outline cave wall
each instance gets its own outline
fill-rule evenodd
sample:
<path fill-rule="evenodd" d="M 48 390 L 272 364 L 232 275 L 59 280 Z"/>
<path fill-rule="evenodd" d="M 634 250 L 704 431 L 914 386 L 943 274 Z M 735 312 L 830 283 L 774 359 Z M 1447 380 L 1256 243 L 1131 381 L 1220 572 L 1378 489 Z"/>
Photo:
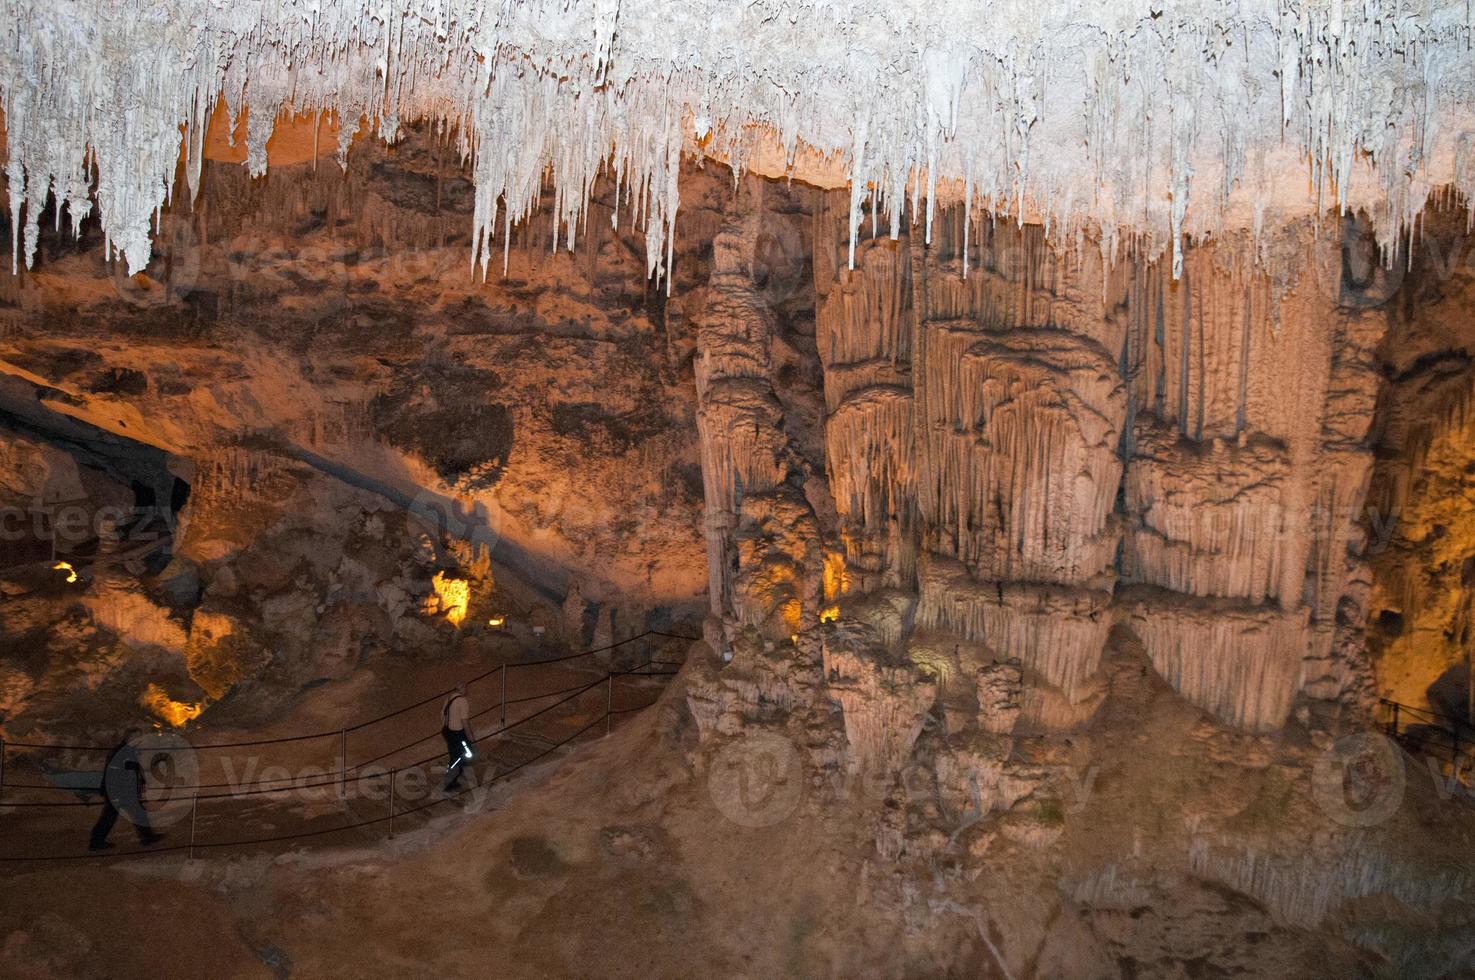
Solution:
<path fill-rule="evenodd" d="M 1375 262 L 1368 265 L 1368 228 L 1358 218 L 1292 225 L 1254 241 L 1236 236 L 1189 247 L 1179 279 L 1169 263 L 1050 244 L 1044 230 L 955 209 L 939 211 L 928 243 L 916 225 L 894 237 L 864 222 L 849 268 L 848 198 L 825 194 L 814 207 L 815 349 L 823 371 L 825 469 L 834 524 L 820 523 L 820 546 L 843 557 L 820 570 L 819 592 L 838 599 L 839 620 L 880 628 L 874 641 L 925 674 L 942 649 L 947 671 L 979 676 L 978 708 L 989 699 L 995 663 L 1015 664 L 1035 720 L 1078 725 L 1099 705 L 1098 671 L 1110 630 L 1123 625 L 1139 639 L 1153 669 L 1187 699 L 1238 727 L 1268 731 L 1282 726 L 1296 703 L 1367 712 L 1372 686 L 1363 640 L 1369 589 L 1365 503 L 1373 466 L 1371 429 L 1382 380 L 1377 350 L 1397 288 Z M 771 408 L 723 429 L 721 457 L 707 466 L 709 492 L 781 484 L 785 418 Z M 723 596 L 713 612 L 741 625 L 776 607 L 763 593 L 742 596 L 720 553 L 712 561 Z M 760 332 L 748 335 L 756 352 L 731 368 L 750 392 L 766 392 Z M 788 556 L 812 570 L 813 543 Z"/>
<path fill-rule="evenodd" d="M 621 637 L 642 631 L 651 617 L 699 613 L 707 579 L 701 532 L 702 481 L 692 376 L 693 328 L 646 277 L 643 234 L 611 224 L 615 193 L 607 180 L 593 187 L 590 225 L 573 252 L 554 248 L 551 196 L 537 217 L 494 245 L 509 271 L 486 282 L 467 265 L 473 190 L 454 146 L 428 126 L 408 129 L 393 147 L 361 140 L 339 169 L 331 140 L 255 179 L 230 159 L 206 161 L 198 199 L 182 193 L 162 216 L 155 259 L 136 277 L 108 258 L 95 220 L 83 223 L 79 239 L 45 221 L 34 268 L 0 282 L 0 379 L 37 418 L 80 423 L 146 448 L 189 477 L 194 491 L 173 528 L 170 568 L 92 575 L 54 595 L 52 581 L 8 581 L 0 612 L 9 693 L 0 707 L 11 729 L 63 717 L 70 670 L 116 680 L 125 712 L 142 680 L 118 665 L 132 662 L 168 681 L 179 696 L 216 703 L 229 695 L 268 710 L 305 683 L 391 652 L 434 656 L 458 649 L 476 623 L 451 631 L 433 606 L 436 571 L 472 580 L 473 611 L 543 627 L 552 642 L 588 647 L 599 622 Z M 705 282 L 711 258 L 710 210 L 702 201 L 724 189 L 717 174 L 692 170 L 673 287 Z M 24 510 L 46 486 L 33 447 L 0 431 L 6 501 Z M 562 611 L 571 594 L 588 607 L 575 618 Z"/>
<path fill-rule="evenodd" d="M 1372 604 L 1380 634 L 1444 635 L 1441 675 L 1466 656 L 1464 600 L 1385 557 L 1369 565 L 1367 505 L 1399 513 L 1436 492 L 1423 472 L 1465 417 L 1452 351 L 1463 351 L 1459 262 L 1411 278 L 1378 265 L 1366 221 L 1350 218 L 1191 245 L 1176 279 L 1170 262 L 1049 243 L 1045 229 L 944 207 L 932 227 L 861 225 L 852 258 L 849 197 L 689 166 L 670 281 L 646 281 L 642 237 L 614 221 L 613 190 L 595 182 L 592 219 L 572 251 L 556 248 L 552 210 L 502 239 L 508 275 L 483 281 L 463 264 L 473 191 L 451 146 L 430 130 L 413 130 L 396 146 L 356 145 L 343 172 L 307 154 L 261 181 L 231 162 L 206 162 L 202 196 L 163 215 L 155 263 L 133 278 L 104 259 L 98 231 L 39 233 L 37 268 L 5 283 L 0 301 L 0 368 L 45 408 L 145 443 L 203 474 L 177 546 L 205 579 L 293 525 L 292 502 L 367 495 L 430 518 L 433 562 L 469 570 L 490 543 L 506 587 L 575 640 L 599 620 L 635 630 L 649 608 L 706 597 L 721 648 L 746 628 L 777 644 L 838 616 L 870 628 L 877 668 L 928 663 L 970 678 L 968 713 L 995 695 L 997 662 L 1018 670 L 1029 723 L 1081 724 L 1099 704 L 1099 661 L 1113 626 L 1136 633 L 1154 669 L 1191 701 L 1244 728 L 1277 728 L 1300 695 L 1319 704 L 1364 704 L 1371 689 L 1362 629 Z M 371 581 L 355 598 L 382 612 L 417 605 L 430 566 L 412 582 Z M 319 491 L 262 497 L 262 472 L 290 473 Z M 231 611 L 239 636 L 272 589 Z M 336 566 L 311 575 L 320 600 L 345 576 Z M 1411 609 L 1439 604 L 1438 625 L 1413 627 Z M 355 619 L 349 647 L 381 631 Z M 1408 394 L 1433 370 L 1438 395 Z"/>
<path fill-rule="evenodd" d="M 1475 720 L 1475 682 L 1471 682 L 1475 634 L 1471 618 L 1475 595 L 1475 425 L 1470 408 L 1475 379 L 1471 358 L 1475 345 L 1470 312 L 1475 301 L 1475 240 L 1464 217 L 1441 210 L 1428 215 L 1418 243 L 1383 286 L 1394 299 L 1379 309 L 1388 329 L 1374 356 L 1384 378 L 1371 439 L 1376 454 L 1366 510 L 1370 554 L 1365 603 L 1368 613 L 1367 649 L 1382 697 L 1443 715 L 1443 726 Z"/>

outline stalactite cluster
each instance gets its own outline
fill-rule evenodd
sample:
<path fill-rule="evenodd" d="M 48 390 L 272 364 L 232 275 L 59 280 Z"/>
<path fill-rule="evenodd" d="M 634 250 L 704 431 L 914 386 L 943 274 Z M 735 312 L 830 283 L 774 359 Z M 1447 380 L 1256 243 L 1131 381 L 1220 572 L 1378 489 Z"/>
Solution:
<path fill-rule="evenodd" d="M 672 7 L 654 0 L 526 0 L 497 4 L 276 0 L 229 6 L 206 0 L 52 3 L 5 0 L 0 83 L 7 134 L 6 171 L 14 252 L 29 265 L 48 196 L 76 227 L 95 209 L 111 244 L 135 273 L 149 262 L 151 224 L 170 194 L 182 158 L 188 193 L 198 192 L 207 121 L 221 98 L 246 123 L 246 163 L 254 175 L 266 171 L 273 128 L 284 112 L 334 117 L 341 157 L 362 125 L 393 142 L 405 124 L 427 119 L 448 133 L 476 176 L 471 258 L 485 272 L 495 261 L 494 236 L 535 207 L 552 172 L 557 227 L 571 248 L 586 218 L 590 187 L 603 170 L 618 176 L 622 214 L 646 228 L 648 270 L 668 267 L 682 152 L 699 152 L 763 174 L 793 173 L 849 190 L 850 252 L 863 219 L 898 234 L 907 208 L 930 240 L 937 205 L 962 198 L 1008 218 L 1037 220 L 1067 241 L 1085 228 L 1098 229 L 1104 255 L 1137 238 L 1153 254 L 1172 247 L 1174 273 L 1181 269 L 1183 236 L 1276 225 L 1324 204 L 1368 208 L 1383 244 L 1408 227 L 1438 186 L 1475 192 L 1470 5 L 1454 0 L 1287 3 L 1282 0 L 1127 2 L 1089 8 L 1009 2 L 964 9 L 920 0 L 826 4 L 777 0 L 735 6 L 708 0 Z"/>

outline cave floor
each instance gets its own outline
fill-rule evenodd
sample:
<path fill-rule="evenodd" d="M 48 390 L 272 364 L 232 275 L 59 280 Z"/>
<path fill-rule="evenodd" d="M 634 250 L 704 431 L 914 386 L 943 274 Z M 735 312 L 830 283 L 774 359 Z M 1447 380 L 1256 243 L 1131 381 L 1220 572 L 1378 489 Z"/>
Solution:
<path fill-rule="evenodd" d="M 386 839 L 330 847 L 23 869 L 0 877 L 5 976 L 437 977 L 1200 976 L 1204 956 L 1240 977 L 1377 976 L 1378 958 L 1346 938 L 1388 912 L 1355 894 L 1369 874 L 1385 875 L 1407 903 L 1397 914 L 1445 943 L 1468 941 L 1469 882 L 1443 878 L 1475 844 L 1475 810 L 1439 798 L 1411 761 L 1401 807 L 1384 825 L 1362 832 L 1332 828 L 1312 803 L 1311 774 L 1321 750 L 1293 726 L 1277 736 L 1239 734 L 1215 723 L 1145 671 L 1139 654 L 1118 649 L 1108 664 L 1111 693 L 1090 731 L 1016 745 L 1016 756 L 1035 766 L 1071 756 L 1080 762 L 1079 794 L 1053 809 L 1031 800 L 949 836 L 929 822 L 927 802 L 903 803 L 906 845 L 899 859 L 878 855 L 877 826 L 896 816 L 890 801 L 814 766 L 810 750 L 834 734 L 825 711 L 767 726 L 806 753 L 801 790 L 793 810 L 759 826 L 735 819 L 715 788 L 725 753 L 751 735 L 700 741 L 684 705 L 685 686 L 702 663 L 689 664 L 652 709 L 630 715 L 613 733 L 530 767 L 488 793 L 482 812 L 449 812 Z M 1343 902 L 1338 918 L 1304 922 L 1308 895 Z"/>

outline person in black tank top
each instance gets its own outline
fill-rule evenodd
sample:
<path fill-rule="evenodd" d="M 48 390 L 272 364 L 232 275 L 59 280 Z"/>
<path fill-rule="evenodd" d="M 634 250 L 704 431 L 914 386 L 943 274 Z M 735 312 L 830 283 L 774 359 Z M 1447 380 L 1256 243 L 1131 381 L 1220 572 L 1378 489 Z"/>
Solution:
<path fill-rule="evenodd" d="M 470 724 L 470 708 L 464 684 L 459 684 L 444 704 L 442 710 L 442 734 L 447 746 L 448 762 L 443 790 L 449 792 L 456 788 L 464 775 L 466 765 L 473 756 L 472 745 L 474 738 Z"/>

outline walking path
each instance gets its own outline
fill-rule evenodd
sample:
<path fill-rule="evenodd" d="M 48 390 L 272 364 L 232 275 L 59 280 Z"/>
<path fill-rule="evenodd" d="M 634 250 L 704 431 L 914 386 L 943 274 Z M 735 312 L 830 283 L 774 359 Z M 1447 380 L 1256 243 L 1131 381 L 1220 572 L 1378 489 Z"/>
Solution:
<path fill-rule="evenodd" d="M 442 691 L 383 714 L 333 730 L 194 744 L 170 732 L 143 739 L 150 817 L 168 839 L 152 847 L 140 849 L 125 819 L 113 832 L 115 851 L 88 852 L 87 834 L 103 803 L 97 794 L 65 787 L 78 783 L 75 770 L 58 773 L 61 759 L 86 772 L 99 771 L 112 745 L 12 742 L 0 745 L 0 825 L 4 830 L 0 866 L 50 861 L 101 860 L 170 852 L 196 856 L 221 849 L 254 850 L 296 841 L 306 844 L 363 843 L 419 826 L 441 812 L 486 806 L 493 787 L 578 740 L 599 737 L 655 700 L 693 637 L 650 631 L 604 648 L 557 658 L 506 662 L 468 679 L 477 753 L 460 792 L 440 793 L 445 757 L 439 732 Z M 605 653 L 632 666 L 605 669 L 593 657 Z"/>

